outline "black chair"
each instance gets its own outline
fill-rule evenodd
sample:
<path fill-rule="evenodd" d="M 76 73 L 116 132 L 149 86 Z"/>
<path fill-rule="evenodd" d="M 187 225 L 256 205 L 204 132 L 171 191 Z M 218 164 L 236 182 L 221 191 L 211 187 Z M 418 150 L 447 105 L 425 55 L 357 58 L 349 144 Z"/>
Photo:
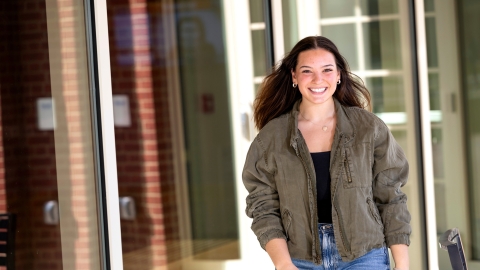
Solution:
<path fill-rule="evenodd" d="M 15 269 L 15 214 L 0 214 L 0 266 L 6 266 L 8 270 L 12 270 Z"/>
<path fill-rule="evenodd" d="M 452 229 L 448 230 L 439 238 L 440 247 L 448 251 L 449 256 L 450 260 L 453 270 L 467 270 L 467 266 L 463 247 L 459 231 L 456 227 Z"/>

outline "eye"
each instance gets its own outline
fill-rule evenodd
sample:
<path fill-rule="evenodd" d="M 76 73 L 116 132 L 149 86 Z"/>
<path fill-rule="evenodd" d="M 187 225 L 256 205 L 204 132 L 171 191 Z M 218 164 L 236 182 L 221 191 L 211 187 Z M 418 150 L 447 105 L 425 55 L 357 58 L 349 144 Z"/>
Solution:
<path fill-rule="evenodd" d="M 302 70 L 302 73 L 311 73 L 311 71 L 309 70 Z"/>
<path fill-rule="evenodd" d="M 328 68 L 323 71 L 325 72 L 331 72 L 333 70 Z"/>

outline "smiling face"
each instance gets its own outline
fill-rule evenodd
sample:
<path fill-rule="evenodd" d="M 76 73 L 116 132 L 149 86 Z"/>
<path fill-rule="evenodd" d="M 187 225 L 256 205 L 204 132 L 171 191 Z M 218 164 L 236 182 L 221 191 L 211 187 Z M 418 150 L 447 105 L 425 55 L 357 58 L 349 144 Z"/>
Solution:
<path fill-rule="evenodd" d="M 313 105 L 325 103 L 327 101 L 333 101 L 332 96 L 337 88 L 337 82 L 340 78 L 340 72 L 337 68 L 334 56 L 333 54 L 324 49 L 319 48 L 319 49 L 308 50 L 301 52 L 298 56 L 296 69 L 292 71 L 292 81 L 298 85 L 299 90 L 302 95 L 302 103 L 305 102 L 309 105 Z"/>

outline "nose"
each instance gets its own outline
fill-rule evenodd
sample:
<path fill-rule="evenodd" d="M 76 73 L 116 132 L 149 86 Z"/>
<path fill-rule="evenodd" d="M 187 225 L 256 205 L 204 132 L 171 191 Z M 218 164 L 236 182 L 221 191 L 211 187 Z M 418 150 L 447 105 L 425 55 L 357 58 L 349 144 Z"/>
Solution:
<path fill-rule="evenodd" d="M 313 82 L 316 83 L 320 83 L 323 79 L 323 74 L 320 72 L 315 72 L 314 75 Z"/>

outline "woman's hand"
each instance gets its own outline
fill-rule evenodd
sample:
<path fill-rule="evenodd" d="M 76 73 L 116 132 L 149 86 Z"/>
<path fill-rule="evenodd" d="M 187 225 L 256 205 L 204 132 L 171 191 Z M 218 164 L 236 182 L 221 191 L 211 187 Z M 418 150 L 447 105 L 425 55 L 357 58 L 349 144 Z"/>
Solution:
<path fill-rule="evenodd" d="M 285 266 L 276 268 L 276 270 L 298 270 L 298 268 L 292 263 L 286 265 Z"/>
<path fill-rule="evenodd" d="M 289 253 L 286 241 L 283 239 L 276 238 L 271 240 L 266 244 L 265 248 L 277 270 L 298 270 L 298 268 L 292 263 L 291 258 Z"/>

